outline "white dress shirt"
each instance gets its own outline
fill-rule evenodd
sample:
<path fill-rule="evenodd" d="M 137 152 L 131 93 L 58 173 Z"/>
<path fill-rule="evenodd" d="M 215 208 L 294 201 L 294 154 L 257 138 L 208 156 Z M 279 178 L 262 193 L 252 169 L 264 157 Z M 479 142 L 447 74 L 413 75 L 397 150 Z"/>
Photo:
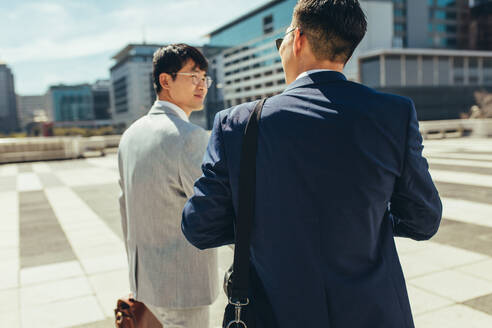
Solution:
<path fill-rule="evenodd" d="M 156 102 L 156 103 L 167 107 L 171 109 L 182 119 L 187 122 L 189 122 L 189 119 L 187 115 L 180 107 L 173 103 L 166 101 L 157 99 Z"/>
<path fill-rule="evenodd" d="M 309 70 L 302 73 L 298 75 L 299 76 L 295 79 L 297 80 L 301 78 L 309 75 L 315 73 L 325 71 L 332 71 L 334 70 L 326 69 L 312 69 L 314 70 Z"/>

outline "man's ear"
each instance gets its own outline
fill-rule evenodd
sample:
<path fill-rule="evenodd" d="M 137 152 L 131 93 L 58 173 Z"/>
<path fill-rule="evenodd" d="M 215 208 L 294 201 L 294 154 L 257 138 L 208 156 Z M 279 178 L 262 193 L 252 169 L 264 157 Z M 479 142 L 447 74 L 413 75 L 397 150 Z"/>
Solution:
<path fill-rule="evenodd" d="M 162 88 L 162 89 L 167 90 L 170 88 L 169 83 L 170 79 L 172 78 L 171 75 L 170 75 L 166 73 L 161 73 L 159 76 L 159 82 Z"/>
<path fill-rule="evenodd" d="M 299 56 L 301 52 L 302 47 L 305 46 L 306 40 L 303 36 L 303 35 L 302 31 L 298 28 L 293 32 L 294 34 L 293 51 L 295 56 Z"/>

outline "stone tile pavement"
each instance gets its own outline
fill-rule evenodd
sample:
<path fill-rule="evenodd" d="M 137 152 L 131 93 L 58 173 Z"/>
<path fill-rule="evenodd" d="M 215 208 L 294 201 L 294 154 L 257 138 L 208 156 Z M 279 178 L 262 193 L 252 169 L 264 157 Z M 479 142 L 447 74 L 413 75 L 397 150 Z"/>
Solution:
<path fill-rule="evenodd" d="M 128 292 L 127 264 L 122 237 L 117 197 L 119 192 L 116 154 L 110 154 L 105 157 L 66 161 L 57 161 L 0 165 L 0 323 L 0 327 L 113 327 L 113 310 L 116 298 Z M 444 218 L 439 232 L 431 241 L 419 242 L 398 238 L 396 242 L 407 281 L 416 327 L 420 328 L 435 327 L 492 327 L 492 139 L 464 139 L 426 141 L 425 153 L 429 161 L 432 175 L 440 192 L 444 207 Z M 232 261 L 232 249 L 223 246 L 219 251 L 219 269 L 222 275 Z M 225 300 L 222 294 L 212 307 L 212 327 L 219 327 Z"/>

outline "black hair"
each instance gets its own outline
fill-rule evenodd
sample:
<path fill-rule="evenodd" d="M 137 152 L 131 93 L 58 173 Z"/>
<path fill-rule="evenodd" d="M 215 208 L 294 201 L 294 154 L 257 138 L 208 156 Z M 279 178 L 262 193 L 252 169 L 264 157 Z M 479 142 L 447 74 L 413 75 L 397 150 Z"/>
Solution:
<path fill-rule="evenodd" d="M 367 28 L 367 23 L 365 15 L 361 8 L 358 0 L 299 0 L 294 9 L 293 27 L 299 27 L 303 33 L 305 33 L 315 57 L 319 60 L 328 60 L 346 63 L 350 58 L 354 51 L 365 35 Z"/>
<path fill-rule="evenodd" d="M 184 44 L 172 44 L 161 48 L 156 51 L 153 56 L 153 76 L 154 88 L 157 94 L 162 90 L 162 86 L 160 85 L 159 78 L 160 74 L 165 73 L 170 74 L 174 80 L 176 78 L 176 74 L 191 59 L 200 70 L 207 71 L 208 67 L 208 62 L 201 52 L 197 48 Z"/>

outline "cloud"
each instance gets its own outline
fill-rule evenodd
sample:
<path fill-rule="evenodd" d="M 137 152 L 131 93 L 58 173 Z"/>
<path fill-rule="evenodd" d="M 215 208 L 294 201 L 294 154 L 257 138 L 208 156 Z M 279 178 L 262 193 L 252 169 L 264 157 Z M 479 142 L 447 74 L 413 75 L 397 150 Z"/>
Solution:
<path fill-rule="evenodd" d="M 222 0 L 208 1 L 205 7 L 202 0 L 160 1 L 151 0 L 146 2 L 116 3 L 114 7 L 104 10 L 87 2 L 68 1 L 64 2 L 32 2 L 22 3 L 12 11 L 1 10 L 0 17 L 0 42 L 0 57 L 10 63 L 19 63 L 31 60 L 54 60 L 84 56 L 111 50 L 116 51 L 131 42 L 141 42 L 168 43 L 180 41 L 194 43 L 204 43 L 203 36 L 222 23 L 230 21 L 230 12 L 241 12 L 238 7 L 245 8 L 244 2 Z M 246 7 L 254 7 L 263 0 L 254 0 Z"/>
<path fill-rule="evenodd" d="M 22 66 L 34 67 L 39 66 L 36 70 L 39 82 L 38 90 L 46 87 L 45 83 L 52 83 L 60 77 L 67 76 L 66 72 L 57 70 L 57 66 L 66 67 L 64 63 L 75 62 L 99 54 L 115 54 L 129 43 L 141 43 L 144 39 L 148 43 L 166 44 L 176 42 L 185 42 L 196 45 L 200 45 L 207 41 L 202 37 L 209 32 L 254 8 L 266 2 L 266 0 L 207 0 L 152 0 L 138 1 L 122 0 L 116 1 L 94 0 L 48 0 L 38 1 L 30 0 L 8 1 L 0 0 L 0 60 L 5 61 L 17 71 L 26 71 Z M 17 79 L 17 85 L 27 92 L 34 87 L 34 81 L 29 81 L 30 88 L 23 88 L 25 73 Z M 110 56 L 97 61 L 110 62 Z M 86 80 L 94 80 L 97 76 L 87 76 Z M 44 71 L 42 66 L 50 67 L 50 71 Z"/>

